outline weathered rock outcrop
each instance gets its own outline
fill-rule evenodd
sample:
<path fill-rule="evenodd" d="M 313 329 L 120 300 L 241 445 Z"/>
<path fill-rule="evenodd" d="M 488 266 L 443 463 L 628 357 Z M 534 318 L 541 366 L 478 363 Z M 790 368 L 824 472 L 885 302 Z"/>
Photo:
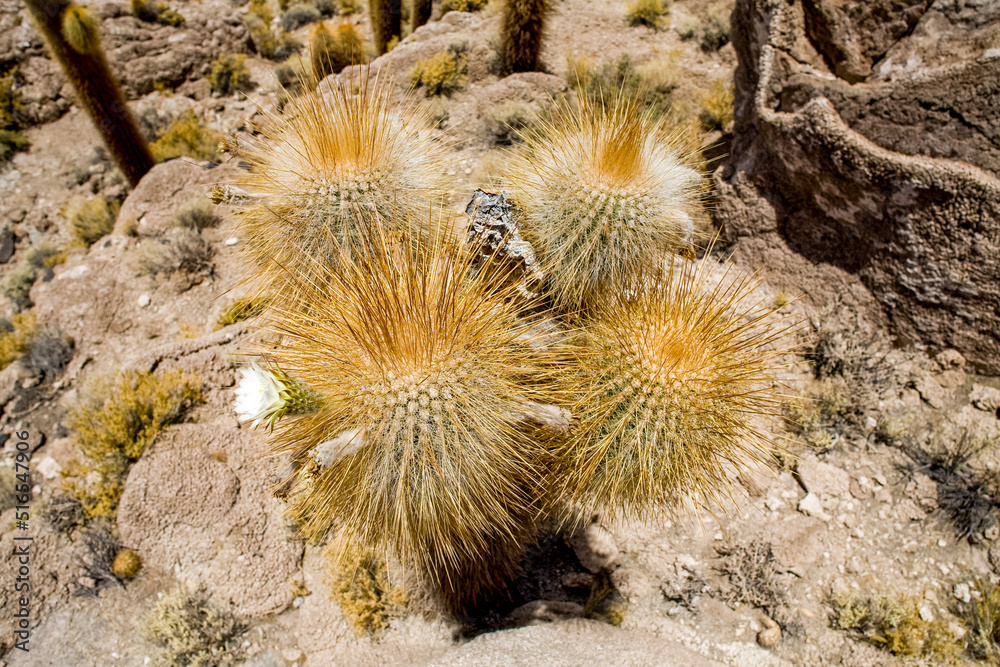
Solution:
<path fill-rule="evenodd" d="M 1000 49 L 991 48 L 1000 32 L 1000 2 L 897 2 L 845 3 L 834 0 L 738 0 L 733 17 L 733 42 L 740 59 L 736 77 L 736 135 L 730 160 L 714 174 L 720 198 L 715 215 L 737 247 L 737 256 L 752 264 L 766 264 L 773 281 L 797 286 L 819 305 L 844 300 L 875 323 L 890 325 L 900 342 L 959 349 L 978 370 L 1000 373 L 1000 178 L 1000 121 L 994 111 L 1000 101 Z"/>

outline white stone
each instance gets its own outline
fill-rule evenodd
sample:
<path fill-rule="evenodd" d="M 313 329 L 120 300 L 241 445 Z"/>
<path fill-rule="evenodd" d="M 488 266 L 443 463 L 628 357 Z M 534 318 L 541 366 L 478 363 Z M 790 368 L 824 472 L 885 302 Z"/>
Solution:
<path fill-rule="evenodd" d="M 239 241 L 240 240 L 236 237 L 230 237 L 225 241 L 225 245 L 228 246 L 232 246 L 236 245 Z"/>
<path fill-rule="evenodd" d="M 969 603 L 971 600 L 971 593 L 969 585 L 966 583 L 956 583 L 953 589 L 953 596 L 957 599 L 965 603 Z"/>
<path fill-rule="evenodd" d="M 821 502 L 818 496 L 813 493 L 809 493 L 798 503 L 798 510 L 807 515 L 821 519 L 828 522 L 831 518 L 824 510 Z"/>
<path fill-rule="evenodd" d="M 36 465 L 36 470 L 45 478 L 50 480 L 56 477 L 59 473 L 62 467 L 55 459 L 47 455 Z"/>
<path fill-rule="evenodd" d="M 144 308 L 151 304 L 151 298 L 149 294 L 143 294 L 138 297 L 138 303 L 139 307 Z"/>

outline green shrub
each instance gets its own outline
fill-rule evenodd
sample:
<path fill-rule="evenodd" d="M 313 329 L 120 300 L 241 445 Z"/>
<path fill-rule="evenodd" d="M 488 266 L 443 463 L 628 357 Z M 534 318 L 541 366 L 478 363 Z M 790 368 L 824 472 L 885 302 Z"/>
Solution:
<path fill-rule="evenodd" d="M 631 25 L 645 25 L 657 29 L 661 25 L 663 18 L 667 13 L 672 3 L 672 0 L 637 0 L 629 4 L 627 10 L 627 17 Z"/>
<path fill-rule="evenodd" d="M 511 144 L 518 140 L 519 132 L 535 124 L 538 120 L 536 112 L 532 106 L 519 100 L 509 100 L 484 112 L 483 117 L 487 131 L 495 144 Z"/>
<path fill-rule="evenodd" d="M 218 227 L 222 219 L 216 214 L 214 205 L 208 198 L 198 197 L 190 200 L 177 209 L 175 216 L 175 223 L 182 228 L 200 231 L 206 228 Z"/>
<path fill-rule="evenodd" d="M 701 112 L 699 117 L 706 130 L 726 130 L 734 118 L 734 97 L 732 85 L 729 81 L 721 79 L 715 79 L 708 89 L 701 94 L 700 99 Z"/>
<path fill-rule="evenodd" d="M 401 590 L 390 583 L 385 563 L 371 554 L 362 553 L 360 549 L 352 548 L 331 567 L 330 574 L 331 597 L 337 602 L 344 617 L 359 635 L 373 632 L 386 626 L 390 617 L 398 612 L 406 600 Z"/>
<path fill-rule="evenodd" d="M 10 330 L 0 331 L 0 371 L 15 361 L 25 356 L 31 341 L 37 334 L 37 325 L 35 315 L 30 311 L 15 314 L 12 319 Z"/>
<path fill-rule="evenodd" d="M 105 197 L 101 196 L 86 198 L 74 198 L 65 203 L 59 213 L 70 222 L 72 232 L 74 237 L 85 246 L 89 246 L 114 230 L 115 222 L 121 205 L 118 200 L 113 200 L 109 203 Z"/>
<path fill-rule="evenodd" d="M 178 27 L 184 24 L 185 20 L 183 16 L 177 12 L 171 9 L 164 3 L 154 3 L 147 0 L 131 0 L 132 11 L 134 16 L 143 22 L 157 23 L 174 27 Z"/>
<path fill-rule="evenodd" d="M 709 10 L 708 15 L 700 30 L 700 46 L 706 52 L 717 51 L 729 42 L 730 27 L 730 10 L 725 7 L 715 7 Z"/>
<path fill-rule="evenodd" d="M 192 278 L 210 275 L 214 272 L 214 248 L 201 238 L 199 233 L 190 229 L 180 229 L 168 234 L 164 238 L 148 239 L 139 245 L 133 252 L 140 274 L 155 276 L 159 275 L 168 276 L 177 272 L 185 273 Z"/>
<path fill-rule="evenodd" d="M 222 54 L 212 64 L 211 72 L 206 77 L 213 92 L 217 92 L 223 95 L 227 95 L 248 90 L 254 85 L 245 64 L 246 56 L 241 54 L 235 55 Z"/>
<path fill-rule="evenodd" d="M 6 130 L 0 129 L 0 162 L 7 160 L 16 152 L 23 152 L 28 150 L 30 144 L 26 136 L 21 132 L 14 130 Z"/>
<path fill-rule="evenodd" d="M 80 501 L 87 517 L 113 517 L 121 493 L 124 477 L 130 465 L 139 458 L 147 445 L 167 426 L 179 422 L 190 407 L 202 399 L 200 378 L 181 371 L 154 373 L 134 371 L 124 371 L 117 374 L 98 377 L 85 386 L 77 403 L 70 411 L 66 422 L 86 458 L 84 462 L 75 462 L 66 468 L 66 489 Z"/>
<path fill-rule="evenodd" d="M 448 95 L 464 86 L 466 82 L 466 56 L 462 53 L 457 53 L 451 50 L 439 52 L 430 58 L 419 60 L 415 65 L 410 75 L 412 85 L 416 88 L 424 87 L 428 95 Z"/>
<path fill-rule="evenodd" d="M 178 584 L 175 588 L 165 594 L 143 620 L 140 632 L 149 639 L 166 647 L 165 653 L 159 657 L 160 664 L 172 666 L 209 667 L 233 663 L 242 655 L 239 638 L 247 628 L 229 612 L 220 608 L 211 602 L 208 595 L 203 589 L 191 590 L 184 584 Z"/>
<path fill-rule="evenodd" d="M 47 273 L 51 276 L 51 268 L 65 260 L 65 253 L 59 250 L 49 243 L 43 243 L 29 249 L 24 258 L 7 277 L 3 285 L 3 293 L 12 303 L 17 312 L 29 308 L 33 305 L 29 297 L 30 290 L 38 278 Z"/>
<path fill-rule="evenodd" d="M 171 124 L 150 147 L 152 153 L 155 159 L 160 162 L 182 156 L 208 161 L 216 159 L 218 147 L 223 135 L 204 126 L 193 110 L 188 110 Z"/>
<path fill-rule="evenodd" d="M 960 648 L 943 617 L 929 622 L 920 616 L 918 598 L 906 596 L 891 597 L 882 595 L 860 599 L 850 595 L 835 597 L 831 602 L 834 612 L 831 622 L 832 627 L 848 632 L 897 656 L 922 656 L 943 659 L 949 658 L 954 659 Z"/>
<path fill-rule="evenodd" d="M 235 323 L 241 322 L 255 317 L 263 312 L 265 304 L 262 300 L 245 297 L 241 297 L 232 301 L 225 311 L 219 316 L 216 327 L 216 331 Z"/>
<path fill-rule="evenodd" d="M 320 12 L 314 5 L 306 3 L 301 3 L 290 7 L 281 18 L 280 24 L 282 29 L 286 31 L 292 31 L 310 23 L 318 21 L 322 18 Z"/>

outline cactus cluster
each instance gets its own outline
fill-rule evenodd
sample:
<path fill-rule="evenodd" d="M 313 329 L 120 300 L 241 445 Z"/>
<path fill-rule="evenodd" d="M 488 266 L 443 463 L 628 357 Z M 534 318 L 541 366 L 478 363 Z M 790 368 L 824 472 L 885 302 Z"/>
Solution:
<path fill-rule="evenodd" d="M 408 578 L 460 609 L 509 580 L 523 548 L 543 525 L 564 525 L 596 512 L 641 518 L 675 509 L 688 499 L 715 499 L 733 489 L 732 471 L 766 462 L 773 446 L 762 423 L 775 411 L 778 396 L 770 375 L 781 334 L 750 296 L 755 284 L 728 267 L 720 276 L 681 253 L 692 246 L 700 176 L 672 146 L 669 133 L 628 99 L 609 108 L 566 110 L 542 129 L 527 131 L 521 155 L 508 174 L 525 237 L 535 245 L 529 269 L 510 252 L 525 240 L 486 238 L 485 229 L 511 228 L 511 216 L 494 222 L 474 208 L 491 197 L 476 196 L 468 212 L 475 219 L 468 234 L 458 235 L 444 202 L 439 148 L 425 140 L 408 112 L 390 109 L 386 90 L 336 90 L 329 99 L 306 95 L 238 153 L 253 166 L 240 188 L 221 189 L 218 196 L 241 205 L 248 265 L 258 285 L 263 335 L 254 353 L 268 364 L 245 369 L 236 404 L 242 418 L 271 426 L 270 449 L 292 461 L 292 472 L 277 490 L 308 539 L 328 541 L 333 563 L 348 563 L 359 550 L 405 568 Z"/>

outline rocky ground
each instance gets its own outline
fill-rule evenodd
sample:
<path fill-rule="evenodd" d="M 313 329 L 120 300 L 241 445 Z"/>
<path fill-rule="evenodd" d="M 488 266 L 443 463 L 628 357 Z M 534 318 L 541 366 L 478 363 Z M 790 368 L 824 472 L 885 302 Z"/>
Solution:
<path fill-rule="evenodd" d="M 740 0 L 733 16 L 733 44 L 707 44 L 704 27 L 734 6 L 677 0 L 658 29 L 628 23 L 624 1 L 562 0 L 554 3 L 542 52 L 545 71 L 499 78 L 491 70 L 499 18 L 493 3 L 476 13 L 448 12 L 417 31 L 376 63 L 396 75 L 391 92 L 425 105 L 437 124 L 432 133 L 449 145 L 454 207 L 462 210 L 475 188 L 492 182 L 508 139 L 490 114 L 504 102 L 519 101 L 536 117 L 572 90 L 573 72 L 583 65 L 595 73 L 627 53 L 634 70 L 666 76 L 673 111 L 701 126 L 706 157 L 733 151 L 724 165 L 712 161 L 715 221 L 741 269 L 765 269 L 761 296 L 809 331 L 785 373 L 790 394 L 806 397 L 776 434 L 787 451 L 770 471 L 741 478 L 741 494 L 725 507 L 694 508 L 668 521 L 618 525 L 601 518 L 575 534 L 547 534 L 527 551 L 524 572 L 505 598 L 463 620 L 403 609 L 390 615 L 387 627 L 360 636 L 334 598 L 321 546 L 303 544 L 268 489 L 280 481 L 280 463 L 263 457 L 265 434 L 238 423 L 232 408 L 240 352 L 252 339 L 248 324 L 219 319 L 242 294 L 235 216 L 225 205 L 213 209 L 221 221 L 194 234 L 208 259 L 182 270 L 149 271 L 148 249 L 177 243 L 176 211 L 237 174 L 237 160 L 179 157 L 157 165 L 134 190 L 125 185 L 19 2 L 0 0 L 0 76 L 18 67 L 19 123 L 31 146 L 0 167 L 0 277 L 8 286 L 46 243 L 61 261 L 40 265 L 26 301 L 6 298 L 0 309 L 9 322 L 30 311 L 49 342 L 0 371 L 4 464 L 14 468 L 18 432 L 27 431 L 31 454 L 31 651 L 18 651 L 8 629 L 0 637 L 3 665 L 144 665 L 163 659 L 167 647 L 143 629 L 153 608 L 181 581 L 197 589 L 239 626 L 202 664 L 293 665 L 853 665 L 969 663 L 967 610 L 1000 572 L 1000 378 L 995 377 L 997 266 L 986 250 L 996 244 L 995 124 L 980 120 L 968 95 L 941 96 L 930 120 L 858 109 L 891 95 L 918 110 L 925 82 L 970 63 L 994 73 L 1000 9 L 987 2 L 909 2 L 900 26 L 865 32 L 872 15 L 843 17 L 823 2 L 797 3 Z M 237 136 L 282 103 L 272 61 L 257 54 L 243 21 L 249 7 L 216 0 L 170 3 L 187 20 L 181 27 L 142 22 L 117 1 L 88 3 L 101 18 L 105 50 L 144 131 L 154 138 L 190 110 L 207 130 Z M 110 536 L 142 557 L 142 570 L 124 583 L 95 576 L 93 531 L 57 518 L 66 476 L 83 453 L 66 419 L 93 379 L 114 370 L 197 373 L 205 399 L 160 434 L 129 470 Z M 902 603 L 912 624 L 941 629 L 944 649 L 908 656 L 841 624 L 843 605 L 881 597 Z M 417 62 L 460 43 L 469 62 L 464 86 L 446 98 L 410 91 L 408 74 Z M 87 247 L 76 242 L 65 202 L 95 196 L 122 202 L 113 231 Z M 253 86 L 236 94 L 213 93 L 206 77 L 219 54 L 244 54 Z M 705 117 L 713 81 L 731 81 L 736 76 L 736 119 Z M 932 243 L 937 202 L 911 182 L 921 179 L 955 206 L 940 219 L 957 222 L 948 243 Z M 13 497 L 4 486 L 0 518 L 2 552 L 12 554 L 18 536 Z M 3 628 L 10 628 L 17 605 L 14 564 L 0 568 Z M 827 132 L 811 113 L 826 104 L 843 116 L 844 129 Z M 903 117 L 932 129 L 927 144 L 908 143 Z M 844 164 L 821 164 L 823 140 L 834 143 Z M 934 35 L 958 45 L 951 59 L 931 47 Z M 759 84 L 779 101 L 762 110 L 754 93 Z M 963 249 L 978 243 L 984 260 L 969 268 Z M 348 18 L 371 39 L 365 10 Z M 997 93 L 988 76 L 981 78 L 981 100 Z M 758 59 L 773 45 L 777 65 Z M 809 174 L 808 187 L 793 184 L 795 173 Z M 364 73 L 349 68 L 340 77 L 357 81 Z M 824 252 L 830 242 L 851 252 Z M 291 32 L 305 42 L 308 25 Z"/>

